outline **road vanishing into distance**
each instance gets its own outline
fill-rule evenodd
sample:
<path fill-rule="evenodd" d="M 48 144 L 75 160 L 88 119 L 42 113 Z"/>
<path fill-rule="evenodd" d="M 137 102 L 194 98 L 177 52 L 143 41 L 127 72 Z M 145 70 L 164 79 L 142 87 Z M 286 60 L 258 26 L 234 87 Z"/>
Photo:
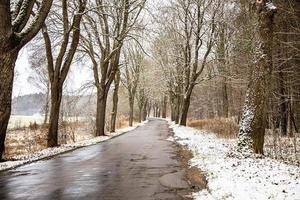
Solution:
<path fill-rule="evenodd" d="M 139 127 L 132 131 L 110 140 L 91 146 L 78 149 L 68 153 L 62 154 L 48 160 L 44 160 L 17 168 L 9 171 L 0 172 L 0 200 L 7 200 L 13 199 L 24 200 L 52 200 L 56 199 L 71 200 L 79 199 L 90 200 L 145 200 L 168 199 L 172 200 L 183 199 L 179 194 L 177 189 L 167 188 L 160 184 L 159 179 L 163 175 L 180 170 L 179 164 L 175 158 L 175 144 L 166 140 L 170 132 L 167 121 L 157 120 L 150 120 L 146 125 Z"/>

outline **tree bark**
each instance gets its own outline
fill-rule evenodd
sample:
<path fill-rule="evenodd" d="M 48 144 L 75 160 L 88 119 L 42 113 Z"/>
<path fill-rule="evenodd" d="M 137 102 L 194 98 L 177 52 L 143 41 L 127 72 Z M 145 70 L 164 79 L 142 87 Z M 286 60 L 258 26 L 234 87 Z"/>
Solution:
<path fill-rule="evenodd" d="M 141 123 L 142 119 L 142 117 L 143 109 L 141 108 L 139 108 L 138 118 L 138 122 Z"/>
<path fill-rule="evenodd" d="M 17 10 L 13 11 L 11 9 L 11 2 L 8 0 L 2 0 L 0 3 L 0 69 L 0 161 L 2 160 L 2 156 L 4 152 L 5 146 L 4 146 L 6 135 L 7 127 L 11 112 L 11 103 L 13 84 L 15 62 L 16 62 L 20 49 L 25 45 L 37 34 L 41 27 L 44 21 L 47 16 L 52 4 L 52 0 L 42 2 L 37 13 L 33 21 L 29 26 L 24 26 L 27 24 L 29 17 L 31 13 L 30 11 L 32 8 L 32 3 L 28 4 L 25 8 L 26 12 L 20 19 L 20 23 L 13 23 L 12 16 L 16 16 L 19 14 Z"/>
<path fill-rule="evenodd" d="M 272 68 L 272 53 L 273 31 L 273 20 L 276 9 L 270 1 L 256 1 L 256 9 L 258 21 L 256 40 L 256 54 L 254 66 L 246 94 L 246 98 L 238 137 L 238 151 L 252 153 L 263 154 L 264 139 L 266 123 L 266 110 L 269 93 L 268 82 L 270 79 Z"/>
<path fill-rule="evenodd" d="M 147 117 L 147 106 L 148 102 L 146 101 L 143 107 L 143 112 L 142 121 L 145 121 Z"/>
<path fill-rule="evenodd" d="M 182 111 L 180 122 L 180 125 L 186 126 L 187 122 L 188 112 L 190 104 L 190 97 L 189 99 L 188 97 L 184 99 L 184 101 Z"/>
<path fill-rule="evenodd" d="M 130 96 L 129 99 L 129 109 L 130 107 L 129 114 L 129 126 L 133 126 L 133 121 L 134 107 L 134 97 L 132 97 Z M 130 95 L 131 95 L 132 94 L 128 94 Z"/>
<path fill-rule="evenodd" d="M 111 116 L 111 123 L 110 132 L 115 132 L 116 124 L 117 113 L 118 107 L 118 95 L 120 80 L 120 73 L 119 70 L 116 74 L 116 76 L 114 81 L 114 85 L 113 100 L 113 106 Z"/>
<path fill-rule="evenodd" d="M 186 95 L 183 99 L 182 113 L 181 114 L 180 125 L 186 126 L 187 122 L 188 113 L 190 104 L 190 102 L 192 91 L 194 87 L 195 86 L 191 85 L 186 93 Z"/>
<path fill-rule="evenodd" d="M 2 156 L 4 152 L 5 148 L 5 144 L 6 132 L 11 113 L 12 93 L 14 74 L 14 69 L 15 63 L 17 59 L 18 53 L 14 52 L 7 52 L 7 54 L 5 49 L 0 49 L 0 103 L 0 161 L 2 160 Z"/>
<path fill-rule="evenodd" d="M 223 106 L 222 104 L 223 110 L 223 117 L 226 117 L 226 119 L 229 115 L 229 107 L 228 92 L 227 80 L 225 76 L 222 81 L 222 86 L 223 84 L 222 91 L 222 100 Z"/>
<path fill-rule="evenodd" d="M 163 97 L 162 110 L 162 118 L 166 118 L 167 116 L 167 97 L 165 96 Z"/>
<path fill-rule="evenodd" d="M 59 121 L 60 109 L 62 97 L 62 85 L 61 85 L 57 82 L 51 84 L 51 105 L 50 116 L 48 133 L 47 140 L 47 146 L 49 147 L 53 147 L 58 146 L 58 129 Z"/>
<path fill-rule="evenodd" d="M 97 101 L 96 118 L 96 131 L 95 135 L 98 136 L 104 136 L 105 134 L 105 126 L 106 110 L 107 100 L 107 96 L 106 92 L 101 92 L 106 90 L 104 89 L 98 89 L 97 93 L 98 93 L 97 97 Z"/>

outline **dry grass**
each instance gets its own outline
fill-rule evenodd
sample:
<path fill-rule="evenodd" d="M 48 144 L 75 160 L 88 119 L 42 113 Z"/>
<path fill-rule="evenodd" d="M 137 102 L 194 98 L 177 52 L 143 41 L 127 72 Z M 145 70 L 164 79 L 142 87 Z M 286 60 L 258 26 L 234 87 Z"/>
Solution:
<path fill-rule="evenodd" d="M 128 122 L 129 120 L 127 119 L 129 118 L 123 115 L 122 115 L 118 117 L 116 123 L 116 129 L 119 129 L 124 128 L 128 126 Z"/>
<path fill-rule="evenodd" d="M 193 190 L 198 191 L 207 188 L 207 184 L 208 184 L 204 171 L 203 173 L 201 170 L 194 166 L 195 167 L 190 167 L 190 160 L 193 156 L 192 152 L 191 151 L 186 148 L 188 147 L 178 145 L 177 152 L 176 151 L 177 157 L 182 168 L 185 169 L 185 177 Z"/>
<path fill-rule="evenodd" d="M 269 157 L 280 160 L 282 160 L 285 162 L 299 166 L 300 166 L 300 133 L 295 133 L 294 137 L 289 137 L 280 135 L 279 130 L 275 130 L 267 129 L 265 135 L 264 150 L 264 154 Z M 193 127 L 199 129 L 203 129 L 215 133 L 218 137 L 225 138 L 236 138 L 239 128 L 238 124 L 231 118 L 212 118 L 214 119 L 192 120 L 188 121 L 188 126 Z"/>
<path fill-rule="evenodd" d="M 16 127 L 9 129 L 5 143 L 6 147 L 5 152 L 5 158 L 9 159 L 14 156 L 28 154 L 37 152 L 47 148 L 47 140 L 48 124 L 39 124 L 35 122 L 29 122 L 27 127 Z M 93 126 L 95 126 L 94 121 L 82 122 L 84 121 L 79 121 L 75 122 L 64 122 L 59 124 L 58 139 L 59 144 L 70 144 L 76 142 L 90 139 L 94 137 L 95 130 L 94 132 Z M 128 126 L 128 120 L 125 116 L 121 116 L 117 118 L 116 129 L 120 129 Z"/>
<path fill-rule="evenodd" d="M 27 154 L 36 152 L 46 148 L 47 147 L 46 140 L 46 130 L 42 128 L 34 130 L 30 130 L 29 128 L 22 128 L 24 129 L 19 129 L 9 130 L 5 141 L 5 158 L 9 158 L 13 156 Z"/>
<path fill-rule="evenodd" d="M 227 138 L 235 138 L 237 135 L 239 128 L 238 124 L 231 118 L 214 118 L 210 119 L 194 120 L 189 120 L 188 125 L 188 126 L 193 127 L 198 129 L 202 129 L 215 133 L 218 137 Z"/>
<path fill-rule="evenodd" d="M 272 158 L 282 160 L 288 163 L 293 164 L 300 166 L 300 135 L 299 133 L 295 133 L 293 137 L 284 136 L 280 135 L 279 130 L 275 129 L 275 130 L 268 129 L 265 136 L 264 151 L 265 155 Z"/>
<path fill-rule="evenodd" d="M 37 152 L 47 148 L 47 137 L 48 125 L 39 125 L 36 123 L 30 123 L 29 127 L 19 128 L 13 128 L 8 131 L 5 143 L 6 146 L 5 151 L 5 157 L 9 159 L 13 156 L 28 154 Z M 59 129 L 58 140 L 60 144 L 68 144 L 83 140 L 90 139 L 94 137 L 91 131 L 88 123 L 80 122 L 65 122 L 59 125 Z"/>

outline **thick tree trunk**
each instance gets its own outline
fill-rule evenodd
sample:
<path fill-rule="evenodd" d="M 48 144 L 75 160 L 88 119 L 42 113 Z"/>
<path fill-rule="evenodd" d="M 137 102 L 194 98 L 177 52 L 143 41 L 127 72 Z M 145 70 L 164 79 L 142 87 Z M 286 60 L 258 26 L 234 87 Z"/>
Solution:
<path fill-rule="evenodd" d="M 183 99 L 183 103 L 181 113 L 180 125 L 186 126 L 187 122 L 188 112 L 189 110 L 190 102 L 192 91 L 194 87 L 192 84 L 188 89 L 188 91 L 186 93 L 185 97 Z"/>
<path fill-rule="evenodd" d="M 106 94 L 101 91 L 105 91 L 105 89 L 98 89 L 97 93 L 97 101 L 96 118 L 96 131 L 95 135 L 98 136 L 104 136 L 105 134 L 105 122 L 106 112 L 107 98 L 107 94 Z"/>
<path fill-rule="evenodd" d="M 190 97 L 186 97 L 184 100 L 183 106 L 182 108 L 182 112 L 180 121 L 180 125 L 186 126 L 187 122 L 188 113 L 190 104 Z"/>
<path fill-rule="evenodd" d="M 257 39 L 257 45 L 255 61 L 251 79 L 246 94 L 246 99 L 243 112 L 238 139 L 238 150 L 243 152 L 263 154 L 264 139 L 266 123 L 266 106 L 269 94 L 268 82 L 270 78 L 272 67 L 272 52 L 273 30 L 273 21 L 275 10 L 276 10 L 270 1 L 256 1 L 256 8 L 258 20 L 258 27 L 256 39 Z"/>
<path fill-rule="evenodd" d="M 0 160 L 1 162 L 5 147 L 5 141 L 8 124 L 10 117 L 11 111 L 12 91 L 13 87 L 14 71 L 15 63 L 17 59 L 18 54 L 18 50 L 14 50 L 14 46 L 13 41 L 15 39 L 12 31 L 10 9 L 10 1 L 0 1 L 0 19 L 1 17 L 0 24 Z"/>
<path fill-rule="evenodd" d="M 173 105 L 171 105 L 171 121 L 175 121 L 175 106 Z"/>
<path fill-rule="evenodd" d="M 180 118 L 180 113 L 181 103 L 181 99 L 177 94 L 175 102 L 175 111 L 174 116 L 175 114 L 174 118 L 175 116 L 175 123 L 178 124 L 179 124 Z"/>
<path fill-rule="evenodd" d="M 116 124 L 117 113 L 118 105 L 118 95 L 120 80 L 120 72 L 117 72 L 116 75 L 114 82 L 113 100 L 113 106 L 111 116 L 111 121 L 110 132 L 115 132 Z"/>
<path fill-rule="evenodd" d="M 5 148 L 4 145 L 8 123 L 10 117 L 11 111 L 11 103 L 13 83 L 15 62 L 16 62 L 20 49 L 26 44 L 37 34 L 45 20 L 52 4 L 52 0 L 47 1 L 43 1 L 40 6 L 41 9 L 39 13 L 36 13 L 37 19 L 31 24 L 33 25 L 31 29 L 27 31 L 23 29 L 25 26 L 28 18 L 24 17 L 17 25 L 19 27 L 13 27 L 11 15 L 12 12 L 11 7 L 11 1 L 7 0 L 2 0 L 0 3 L 0 69 L 0 160 L 2 160 L 2 156 Z M 29 2 L 29 7 L 25 8 L 28 12 L 32 8 L 33 2 Z M 16 34 L 12 31 L 18 31 L 20 37 L 16 37 Z M 23 14 L 24 10 L 20 9 L 22 10 L 16 14 Z"/>
<path fill-rule="evenodd" d="M 141 108 L 139 108 L 138 118 L 138 122 L 141 123 L 142 119 L 142 117 L 143 109 Z"/>
<path fill-rule="evenodd" d="M 2 160 L 3 152 L 4 154 L 5 147 L 4 145 L 6 136 L 7 128 L 11 112 L 11 104 L 14 74 L 14 69 L 15 63 L 17 59 L 18 53 L 16 52 L 9 52 L 8 53 L 6 49 L 0 49 L 0 161 Z"/>
<path fill-rule="evenodd" d="M 62 99 L 62 87 L 63 86 L 59 85 L 58 80 L 54 82 L 53 81 L 51 88 L 51 105 L 50 116 L 48 133 L 47 142 L 47 146 L 49 147 L 53 147 L 58 146 L 58 128 L 60 112 L 60 108 Z"/>

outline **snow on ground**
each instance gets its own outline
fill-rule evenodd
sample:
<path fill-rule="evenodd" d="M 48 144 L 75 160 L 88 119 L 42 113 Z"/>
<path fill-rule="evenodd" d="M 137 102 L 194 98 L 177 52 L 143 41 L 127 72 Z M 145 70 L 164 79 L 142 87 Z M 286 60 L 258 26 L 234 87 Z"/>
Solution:
<path fill-rule="evenodd" d="M 31 154 L 26 155 L 22 155 L 13 157 L 14 161 L 9 161 L 0 163 L 0 171 L 9 169 L 17 167 L 25 164 L 34 162 L 43 159 L 57 155 L 66 152 L 82 147 L 84 147 L 96 144 L 107 140 L 132 130 L 147 123 L 149 121 L 144 121 L 144 122 L 136 124 L 132 127 L 128 127 L 116 130 L 116 132 L 112 133 L 108 133 L 108 135 L 106 136 L 102 136 L 96 137 L 91 139 L 78 142 L 71 144 L 65 144 L 58 147 L 44 149 L 44 150 Z"/>
<path fill-rule="evenodd" d="M 289 165 L 279 161 L 268 158 L 237 158 L 227 156 L 232 150 L 236 142 L 235 138 L 230 140 L 217 138 L 214 134 L 208 132 L 187 127 L 178 126 L 170 123 L 170 127 L 173 128 L 175 134 L 174 137 L 177 142 L 183 145 L 187 145 L 189 149 L 193 152 L 194 157 L 190 162 L 191 166 L 196 166 L 207 174 L 208 185 L 208 189 L 192 194 L 196 200 L 208 200 L 212 199 L 223 200 L 239 199 L 248 200 L 265 200 L 270 199 L 275 200 L 300 200 L 300 168 L 293 165 Z"/>

